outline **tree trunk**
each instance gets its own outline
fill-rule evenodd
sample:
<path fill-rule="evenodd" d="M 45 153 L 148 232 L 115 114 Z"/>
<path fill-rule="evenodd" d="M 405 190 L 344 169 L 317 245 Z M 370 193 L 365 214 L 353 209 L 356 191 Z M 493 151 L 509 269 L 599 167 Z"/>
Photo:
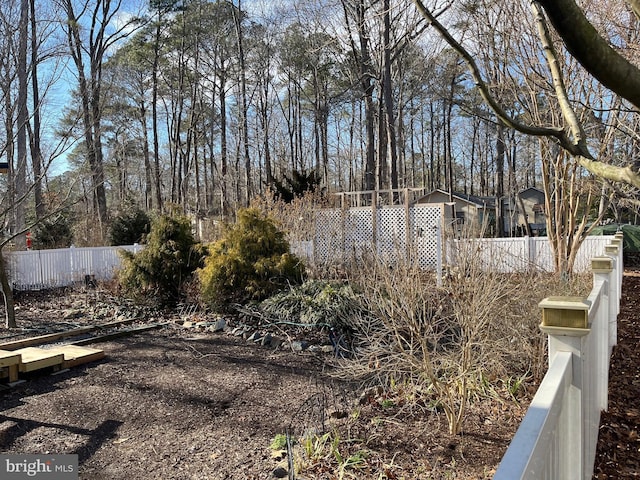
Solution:
<path fill-rule="evenodd" d="M 163 207 L 160 176 L 159 145 L 158 112 L 157 113 L 158 93 L 158 77 L 160 50 L 161 21 L 162 17 L 160 11 L 158 11 L 158 17 L 154 41 L 154 53 L 152 75 L 152 116 L 154 168 L 155 184 L 156 204 L 158 211 L 162 211 Z"/>
<path fill-rule="evenodd" d="M 496 205 L 496 236 L 499 237 L 503 236 L 504 224 L 504 218 L 502 204 L 504 193 L 504 169 L 506 149 L 504 137 L 504 126 L 499 120 L 496 126 L 496 185 L 495 189 Z"/>
<path fill-rule="evenodd" d="M 28 0 L 20 0 L 20 7 L 19 38 L 17 71 L 18 79 L 17 118 L 17 166 L 15 174 L 15 200 L 14 207 L 16 232 L 22 232 L 25 228 L 25 200 L 26 192 L 27 136 L 27 124 L 28 120 L 27 103 L 28 76 L 27 67 L 27 54 L 29 15 L 29 5 Z M 26 239 L 24 233 L 21 233 L 16 239 L 16 245 L 21 250 L 26 248 Z"/>
<path fill-rule="evenodd" d="M 87 157 L 91 172 L 94 203 L 101 234 L 104 235 L 107 221 L 107 208 L 102 155 L 100 115 L 101 110 L 100 99 L 101 65 L 103 52 L 101 43 L 105 38 L 101 38 L 96 42 L 96 38 L 90 39 L 89 51 L 91 60 L 90 65 L 90 82 L 87 80 L 83 58 L 86 47 L 82 40 L 79 27 L 80 21 L 76 17 L 71 0 L 65 0 L 64 7 L 68 17 L 67 28 L 67 37 L 72 57 L 78 73 L 78 80 Z M 99 28 L 93 23 L 92 33 L 99 36 L 95 29 L 103 33 L 104 25 Z M 97 22 L 95 14 L 92 21 Z"/>
<path fill-rule="evenodd" d="M 355 0 L 353 7 L 359 42 L 357 47 L 354 40 L 350 37 L 352 53 L 359 70 L 360 82 L 364 101 L 365 131 L 365 150 L 363 184 L 363 190 L 374 190 L 376 186 L 375 130 L 375 116 L 373 95 L 375 86 L 373 80 L 373 68 L 370 51 L 369 40 L 369 33 L 366 23 L 366 0 Z M 349 12 L 350 6 L 347 1 L 342 0 L 346 23 L 350 25 Z"/>
<path fill-rule="evenodd" d="M 220 130 L 221 160 L 220 183 L 221 193 L 222 215 L 226 217 L 230 212 L 229 206 L 228 165 L 227 121 L 226 110 L 226 90 L 225 92 L 226 77 L 223 65 L 219 71 L 220 87 L 219 92 L 220 114 Z"/>
<path fill-rule="evenodd" d="M 46 208 L 43 199 L 42 185 L 43 177 L 43 160 L 41 148 L 41 135 L 40 96 L 38 78 L 38 49 L 37 26 L 35 10 L 35 0 L 30 0 L 31 40 L 31 75 L 33 102 L 33 127 L 31 145 L 32 164 L 34 180 L 34 195 L 36 219 L 38 220 L 44 217 Z"/>
<path fill-rule="evenodd" d="M 8 279 L 4 257 L 1 246 L 0 248 L 0 285 L 3 294 L 5 309 L 5 322 L 6 328 L 17 328 L 17 324 L 15 316 L 15 307 L 13 293 Z"/>
<path fill-rule="evenodd" d="M 248 120 L 248 110 L 246 80 L 247 75 L 245 61 L 242 26 L 242 15 L 241 0 L 238 0 L 237 12 L 234 8 L 234 16 L 236 31 L 238 52 L 239 64 L 241 112 L 241 130 L 245 175 L 246 205 L 248 205 L 253 195 L 252 176 L 251 162 L 249 149 Z"/>
<path fill-rule="evenodd" d="M 384 60 L 383 93 L 385 109 L 387 149 L 390 166 L 390 183 L 391 189 L 398 190 L 398 163 L 397 140 L 396 136 L 394 107 L 392 87 L 391 68 L 391 49 L 390 32 L 391 28 L 390 15 L 390 0 L 384 0 L 383 6 L 384 28 L 383 38 L 384 40 Z"/>

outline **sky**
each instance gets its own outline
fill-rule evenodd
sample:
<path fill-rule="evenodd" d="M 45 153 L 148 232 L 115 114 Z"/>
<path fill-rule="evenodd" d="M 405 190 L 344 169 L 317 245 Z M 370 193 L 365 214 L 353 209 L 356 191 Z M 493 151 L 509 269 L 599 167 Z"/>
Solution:
<path fill-rule="evenodd" d="M 43 102 L 41 115 L 42 123 L 43 150 L 46 158 L 54 158 L 47 174 L 51 177 L 60 175 L 69 170 L 68 154 L 73 150 L 74 144 L 70 143 L 62 144 L 58 132 L 60 128 L 60 122 L 67 108 L 73 103 L 73 90 L 77 88 L 77 72 L 76 67 L 69 55 L 64 32 L 59 24 L 52 29 L 48 39 L 50 48 L 58 50 L 59 54 L 49 57 L 46 61 L 39 65 L 38 78 Z M 147 9 L 148 0 L 123 0 L 121 9 L 113 16 L 111 32 L 123 27 L 135 16 L 139 16 Z M 51 6 L 50 2 L 45 2 L 47 6 Z"/>

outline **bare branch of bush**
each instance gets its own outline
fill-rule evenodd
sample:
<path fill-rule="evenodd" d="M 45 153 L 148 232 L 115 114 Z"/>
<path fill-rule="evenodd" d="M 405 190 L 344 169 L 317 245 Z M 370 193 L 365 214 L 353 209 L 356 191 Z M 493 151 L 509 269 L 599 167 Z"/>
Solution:
<path fill-rule="evenodd" d="M 483 390 L 483 382 L 506 383 L 506 379 L 516 376 L 526 378 L 530 371 L 536 379 L 544 369 L 544 339 L 538 329 L 539 319 L 538 302 L 550 292 L 549 287 L 562 288 L 561 293 L 574 293 L 578 287 L 546 283 L 553 277 L 536 273 L 526 274 L 503 274 L 485 271 L 473 248 L 456 252 L 460 268 L 446 277 L 442 287 L 438 289 L 434 276 L 409 263 L 399 261 L 391 265 L 377 258 L 363 262 L 357 274 L 353 271 L 350 280 L 357 287 L 366 312 L 353 318 L 351 326 L 353 333 L 353 358 L 340 362 L 339 375 L 363 379 L 385 386 L 402 383 L 411 385 L 416 399 L 443 409 L 452 435 L 461 432 L 466 409 L 472 395 Z"/>

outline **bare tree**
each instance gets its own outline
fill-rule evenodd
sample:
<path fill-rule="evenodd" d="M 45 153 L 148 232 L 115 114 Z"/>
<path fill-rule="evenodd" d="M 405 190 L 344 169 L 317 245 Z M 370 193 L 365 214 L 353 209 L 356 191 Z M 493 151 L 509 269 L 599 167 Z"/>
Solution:
<path fill-rule="evenodd" d="M 599 219 L 588 218 L 588 207 L 574 189 L 566 187 L 569 180 L 574 187 L 585 185 L 576 166 L 580 165 L 598 177 L 610 180 L 627 181 L 635 185 L 630 166 L 620 166 L 606 162 L 591 153 L 582 111 L 586 110 L 586 104 L 580 103 L 582 94 L 581 83 L 573 76 L 567 76 L 575 71 L 565 67 L 556 49 L 541 8 L 538 2 L 530 2 L 531 14 L 530 28 L 537 33 L 539 50 L 544 53 L 545 63 L 532 66 L 528 101 L 515 93 L 515 97 L 528 107 L 529 116 L 514 116 L 489 84 L 481 66 L 481 60 L 486 60 L 479 51 L 473 52 L 453 36 L 454 29 L 445 27 L 425 4 L 416 0 L 417 7 L 434 28 L 466 61 L 472 77 L 482 96 L 503 124 L 525 134 L 551 140 L 563 150 L 544 154 L 547 201 L 547 228 L 555 250 L 558 271 L 564 274 L 571 271 L 576 252 L 584 237 Z M 524 12 L 519 10 L 520 4 L 510 4 L 499 12 L 504 18 L 508 15 L 521 17 Z M 540 116 L 540 103 L 543 94 L 548 111 Z M 571 94 L 571 80 L 578 83 L 573 98 Z M 548 75 L 545 79 L 543 72 L 546 67 Z M 493 56 L 490 61 L 501 61 Z M 519 37 L 526 36 L 526 32 L 521 32 Z M 481 6 L 488 8 L 488 3 Z M 528 45 L 523 51 L 532 46 Z"/>
<path fill-rule="evenodd" d="M 57 0 L 67 18 L 62 23 L 66 32 L 70 55 L 75 65 L 79 90 L 86 156 L 90 167 L 95 205 L 99 227 L 104 235 L 108 220 L 108 215 L 103 162 L 102 129 L 102 110 L 103 106 L 102 89 L 102 66 L 108 51 L 133 32 L 138 19 L 132 18 L 118 25 L 115 21 L 116 17 L 122 6 L 122 1 L 98 0 L 94 2 L 87 0 L 79 4 L 73 0 Z"/>
<path fill-rule="evenodd" d="M 529 2 L 540 37 L 541 46 L 547 59 L 550 81 L 556 94 L 562 118 L 568 127 L 526 124 L 509 115 L 507 110 L 492 93 L 473 54 L 458 41 L 453 35 L 436 17 L 431 9 L 427 8 L 421 0 L 414 0 L 414 3 L 427 20 L 443 37 L 467 62 L 473 78 L 483 97 L 504 124 L 528 135 L 549 137 L 553 139 L 565 150 L 577 159 L 581 166 L 599 177 L 614 181 L 625 182 L 640 188 L 640 174 L 634 170 L 633 165 L 617 166 L 598 161 L 590 151 L 587 140 L 579 119 L 569 99 L 560 60 L 553 43 L 539 2 Z M 585 63 L 594 72 L 602 76 L 600 80 L 614 91 L 635 104 L 637 89 L 631 87 L 631 92 L 621 86 L 620 79 L 628 79 L 628 84 L 633 85 L 636 80 L 640 81 L 640 73 L 636 67 L 610 47 L 587 20 L 580 8 L 571 0 L 567 0 L 560 2 L 544 2 L 545 8 L 558 16 L 551 17 L 557 21 L 563 21 L 582 32 L 580 38 L 589 49 L 588 54 L 576 45 L 572 36 L 562 28 L 559 33 L 567 38 L 568 45 L 580 61 Z M 585 57 L 599 57 L 593 49 L 597 49 L 610 64 L 589 61 Z M 551 4 L 561 6 L 562 17 Z M 585 33 L 594 33 L 588 39 Z M 611 75 L 610 71 L 617 71 L 617 75 Z"/>

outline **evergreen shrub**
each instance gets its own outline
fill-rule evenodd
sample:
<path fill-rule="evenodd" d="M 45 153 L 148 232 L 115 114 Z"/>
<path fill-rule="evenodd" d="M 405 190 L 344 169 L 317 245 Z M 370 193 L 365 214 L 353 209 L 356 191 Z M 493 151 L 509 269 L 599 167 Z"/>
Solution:
<path fill-rule="evenodd" d="M 265 217 L 256 207 L 239 210 L 237 223 L 224 226 L 222 238 L 211 245 L 203 267 L 198 273 L 203 301 L 219 309 L 225 309 L 234 303 L 243 303 L 262 300 L 288 286 L 301 283 L 304 275 L 304 267 L 301 261 L 291 253 L 283 232 L 279 230 L 272 218 Z"/>
<path fill-rule="evenodd" d="M 33 237 L 33 245 L 35 249 L 43 249 L 66 248 L 72 245 L 73 241 L 72 222 L 68 215 L 62 214 L 57 216 L 45 219 L 34 228 Z"/>
<path fill-rule="evenodd" d="M 114 218 L 111 224 L 109 232 L 109 240 L 111 245 L 130 245 L 138 243 L 144 243 L 145 236 L 150 232 L 151 220 L 148 214 L 139 208 L 132 208 L 132 209 L 122 212 Z"/>
<path fill-rule="evenodd" d="M 159 301 L 166 306 L 175 304 L 185 297 L 185 288 L 192 279 L 195 271 L 203 265 L 205 250 L 194 238 L 189 220 L 185 217 L 178 216 L 162 215 L 152 221 L 150 231 L 146 239 L 146 246 L 143 250 L 136 254 L 122 250 L 124 262 L 123 268 L 118 275 L 118 281 L 125 295 L 135 299 L 153 299 Z"/>

